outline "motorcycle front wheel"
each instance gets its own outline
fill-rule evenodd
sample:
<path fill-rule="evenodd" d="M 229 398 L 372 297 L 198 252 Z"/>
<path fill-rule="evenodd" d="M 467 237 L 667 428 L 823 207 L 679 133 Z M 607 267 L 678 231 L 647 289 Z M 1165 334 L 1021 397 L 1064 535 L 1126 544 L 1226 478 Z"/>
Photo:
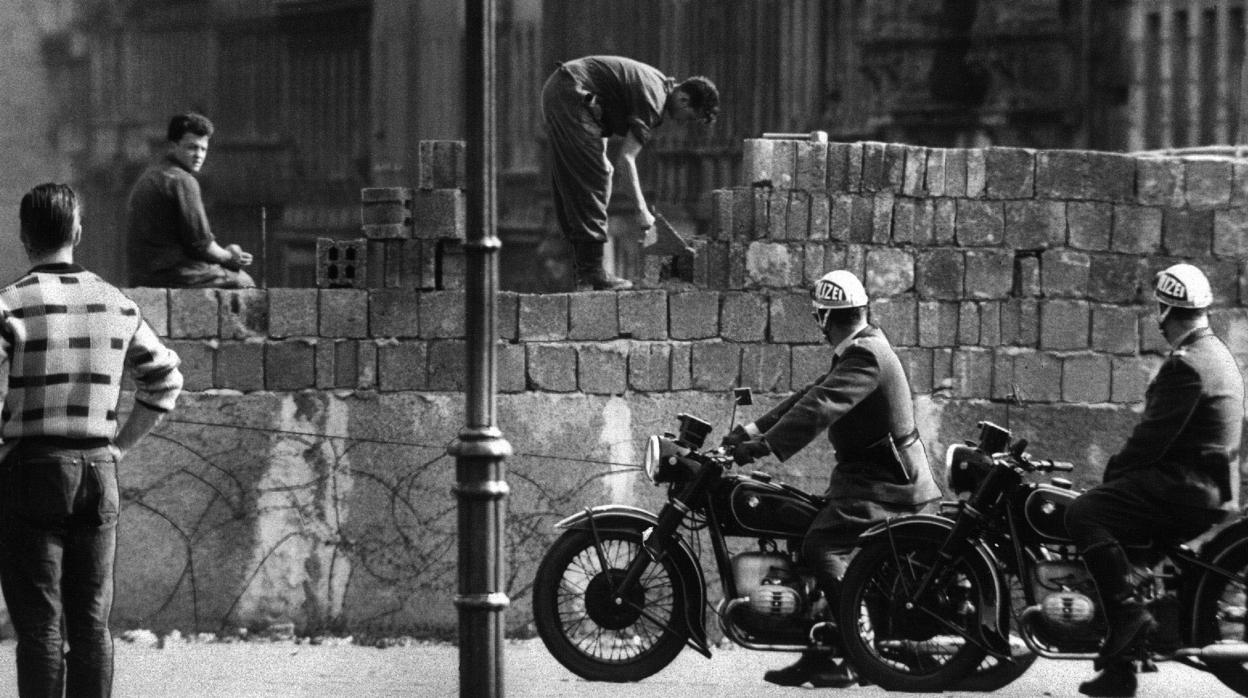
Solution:
<path fill-rule="evenodd" d="M 1248 642 L 1248 586 L 1210 571 L 1202 582 L 1195 606 L 1196 644 L 1203 646 L 1223 642 L 1237 643 Z M 1228 687 L 1241 695 L 1248 695 L 1248 664 L 1240 660 L 1206 660 L 1204 662 L 1206 668 Z M 1248 543 L 1241 542 L 1215 561 L 1218 566 L 1242 578 L 1248 574 Z"/>
<path fill-rule="evenodd" d="M 610 600 L 630 563 L 641 551 L 641 532 L 602 531 L 596 539 L 590 531 L 572 529 L 559 537 L 541 561 L 533 585 L 533 609 L 535 626 L 547 649 L 565 668 L 590 681 L 629 682 L 644 679 L 666 667 L 684 647 L 684 638 L 675 631 L 685 617 L 685 600 L 676 584 L 677 572 L 670 555 L 651 563 L 637 585 L 625 594 L 625 602 L 619 605 Z"/>
<path fill-rule="evenodd" d="M 887 690 L 922 692 L 942 690 L 973 673 L 988 654 L 981 644 L 966 639 L 975 636 L 982 595 L 981 579 L 962 557 L 944 569 L 915 604 L 906 608 L 912 591 L 917 588 L 934 562 L 939 542 L 930 536 L 900 534 L 893 536 L 883 536 L 866 544 L 857 554 L 846 571 L 838 607 L 842 640 L 851 665 L 864 677 Z"/>

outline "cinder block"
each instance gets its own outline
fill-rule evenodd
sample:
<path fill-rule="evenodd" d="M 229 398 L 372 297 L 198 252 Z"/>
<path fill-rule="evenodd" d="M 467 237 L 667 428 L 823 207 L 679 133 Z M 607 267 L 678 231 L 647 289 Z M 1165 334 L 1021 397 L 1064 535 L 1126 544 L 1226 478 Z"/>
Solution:
<path fill-rule="evenodd" d="M 915 279 L 915 256 L 907 250 L 888 247 L 868 249 L 866 261 L 866 274 L 863 280 L 869 297 L 873 299 L 901 294 L 913 290 Z"/>
<path fill-rule="evenodd" d="M 794 189 L 811 192 L 825 190 L 827 185 L 827 142 L 800 141 L 795 143 L 796 155 L 796 171 L 794 181 Z"/>
<path fill-rule="evenodd" d="M 264 337 L 268 335 L 268 301 L 266 291 L 258 289 L 224 289 L 219 292 L 219 336 L 223 339 L 241 339 L 251 337 Z"/>
<path fill-rule="evenodd" d="M 349 341 L 356 346 L 356 381 L 354 387 L 359 390 L 371 390 L 378 387 L 378 355 L 379 343 L 375 341 Z M 349 381 L 349 375 L 345 378 Z"/>
<path fill-rule="evenodd" d="M 1207 256 L 1211 253 L 1214 222 L 1213 210 L 1175 209 L 1163 209 L 1162 224 L 1162 243 L 1167 253 L 1180 256 Z"/>
<path fill-rule="evenodd" d="M 1141 204 L 1153 206 L 1168 206 L 1179 207 L 1184 205 L 1186 198 L 1184 183 L 1185 177 L 1185 168 L 1182 160 L 1178 158 L 1140 157 L 1135 160 L 1137 201 Z"/>
<path fill-rule="evenodd" d="M 1240 207 L 1214 212 L 1213 254 L 1217 256 L 1234 257 L 1242 257 L 1248 253 L 1248 208 Z"/>
<path fill-rule="evenodd" d="M 1151 308 L 1139 308 L 1137 314 L 1140 337 L 1140 352 L 1157 354 L 1161 356 L 1167 356 L 1171 348 L 1158 328 L 1155 305 Z"/>
<path fill-rule="evenodd" d="M 1210 314 L 1210 325 L 1216 335 L 1224 341 L 1233 355 L 1242 363 L 1248 355 L 1248 309 L 1239 307 L 1235 308 L 1215 308 Z"/>
<path fill-rule="evenodd" d="M 932 221 L 932 243 L 939 245 L 955 244 L 956 240 L 957 210 L 957 201 L 952 199 L 941 199 L 934 202 Z"/>
<path fill-rule="evenodd" d="M 870 311 L 871 319 L 886 335 L 894 346 L 913 346 L 917 344 L 918 333 L 917 328 L 917 300 L 912 294 L 873 300 Z M 813 321 L 811 325 L 817 327 Z"/>
<path fill-rule="evenodd" d="M 1111 357 L 1111 401 L 1115 403 L 1135 404 L 1143 402 L 1148 384 L 1160 365 L 1162 358 L 1154 356 L 1141 356 L 1119 357 Z"/>
<path fill-rule="evenodd" d="M 552 392 L 574 392 L 577 388 L 577 359 L 575 346 L 568 344 L 544 344 L 535 343 L 527 345 L 528 385 L 534 390 Z"/>
<path fill-rule="evenodd" d="M 138 307 L 140 315 L 159 337 L 169 337 L 169 290 L 164 288 L 144 288 L 136 288 L 122 289 L 123 294 L 132 300 Z"/>
<path fill-rule="evenodd" d="M 724 392 L 739 385 L 741 345 L 733 343 L 699 342 L 692 345 L 691 373 L 692 389 L 697 390 L 715 392 Z"/>
<path fill-rule="evenodd" d="M 633 390 L 643 392 L 662 392 L 669 390 L 671 373 L 671 346 L 665 343 L 653 342 L 630 342 L 628 358 L 629 387 Z"/>
<path fill-rule="evenodd" d="M 1190 157 L 1183 160 L 1185 168 L 1185 196 L 1187 206 L 1195 208 L 1209 208 L 1225 206 L 1231 203 L 1234 178 L 1232 161 L 1222 157 Z"/>
<path fill-rule="evenodd" d="M 1064 249 L 1052 249 L 1043 251 L 1040 258 L 1043 292 L 1046 297 L 1087 297 L 1090 268 L 1090 258 L 1088 254 L 1080 251 Z"/>
<path fill-rule="evenodd" d="M 1099 151 L 1088 151 L 1086 155 L 1086 172 L 1079 198 L 1120 203 L 1133 201 L 1135 195 L 1134 182 L 1136 161 L 1134 157 L 1118 153 Z"/>
<path fill-rule="evenodd" d="M 771 186 L 773 182 L 772 172 L 773 164 L 773 153 L 775 140 L 761 139 L 745 139 L 743 145 L 743 165 L 742 169 L 745 178 L 744 185 L 749 186 Z"/>
<path fill-rule="evenodd" d="M 888 190 L 888 178 L 885 161 L 886 143 L 870 141 L 862 143 L 862 167 L 861 190 L 865 193 L 873 193 Z"/>
<path fill-rule="evenodd" d="M 1066 222 L 1069 246 L 1085 250 L 1100 251 L 1109 249 L 1113 218 L 1113 205 L 1101 202 L 1067 202 L 1066 207 Z"/>
<path fill-rule="evenodd" d="M 1243 206 L 1248 205 L 1248 161 L 1238 159 L 1233 162 L 1232 206 Z"/>
<path fill-rule="evenodd" d="M 753 219 L 751 227 L 751 233 L 752 239 L 769 239 L 772 233 L 770 208 L 772 199 L 772 189 L 760 187 L 753 190 L 753 202 L 752 209 Z"/>
<path fill-rule="evenodd" d="M 617 293 L 608 291 L 586 292 L 570 294 L 570 321 L 568 338 L 574 340 L 606 340 L 615 339 L 619 333 L 619 327 L 617 303 Z"/>
<path fill-rule="evenodd" d="M 961 148 L 943 149 L 944 155 L 944 185 L 943 192 L 939 195 L 951 197 L 963 197 L 968 196 L 967 165 L 967 150 Z"/>
<path fill-rule="evenodd" d="M 817 344 L 823 341 L 822 332 L 811 316 L 810 298 L 808 293 L 778 292 L 769 297 L 769 324 L 770 340 L 775 343 L 794 344 Z"/>
<path fill-rule="evenodd" d="M 1111 394 L 1111 372 L 1110 357 L 1097 354 L 1080 354 L 1062 358 L 1062 379 L 1061 398 L 1063 402 L 1096 404 L 1109 402 Z"/>
<path fill-rule="evenodd" d="M 930 394 L 933 388 L 932 375 L 932 349 L 913 347 L 903 347 L 897 349 L 897 354 L 910 385 L 912 395 Z"/>
<path fill-rule="evenodd" d="M 907 245 L 914 244 L 915 226 L 915 221 L 920 204 L 920 200 L 903 197 L 899 197 L 894 202 L 894 209 L 892 217 L 892 243 L 900 245 Z"/>
<path fill-rule="evenodd" d="M 582 392 L 589 394 L 602 394 L 621 395 L 627 390 L 627 350 L 623 343 L 600 343 L 580 346 L 577 349 L 577 371 L 579 387 Z"/>
<path fill-rule="evenodd" d="M 414 191 L 412 205 L 413 234 L 417 237 L 425 239 L 450 239 L 463 240 L 466 236 L 466 212 L 464 191 L 457 189 L 439 189 L 425 190 Z"/>
<path fill-rule="evenodd" d="M 316 243 L 317 264 L 316 281 L 318 288 L 362 288 L 367 285 L 369 277 L 368 241 L 364 238 L 348 240 L 337 240 L 326 238 L 317 238 Z"/>
<path fill-rule="evenodd" d="M 317 342 L 314 351 L 314 364 L 315 388 L 320 389 L 329 389 L 337 387 L 335 381 L 336 348 L 338 344 L 346 343 L 351 340 L 322 340 Z M 261 357 L 261 366 L 263 366 L 263 357 Z"/>
<path fill-rule="evenodd" d="M 267 291 L 268 303 L 269 331 L 271 338 L 281 338 L 318 335 L 319 301 L 319 291 L 314 289 L 274 288 Z"/>
<path fill-rule="evenodd" d="M 521 294 L 519 298 L 518 325 L 520 341 L 556 341 L 568 339 L 569 294 Z"/>
<path fill-rule="evenodd" d="M 945 196 L 945 184 L 946 176 L 945 172 L 946 158 L 948 150 L 943 148 L 931 148 L 926 150 L 925 177 L 923 185 L 923 190 L 926 195 L 937 197 Z"/>
<path fill-rule="evenodd" d="M 822 191 L 811 194 L 809 213 L 809 231 L 808 238 L 812 240 L 827 240 L 829 236 L 829 225 L 831 213 L 831 201 L 828 195 Z"/>
<path fill-rule="evenodd" d="M 900 193 L 904 185 L 906 150 L 907 146 L 899 143 L 889 143 L 885 145 L 884 162 L 885 185 L 883 191 L 890 193 Z"/>
<path fill-rule="evenodd" d="M 960 199 L 957 203 L 956 218 L 956 240 L 962 246 L 998 246 L 1004 241 L 1005 219 L 1005 208 L 1002 201 L 996 201 Z"/>
<path fill-rule="evenodd" d="M 170 337 L 178 339 L 187 338 L 215 338 L 219 330 L 218 315 L 219 311 L 218 294 L 215 289 L 169 289 L 169 313 Z"/>
<path fill-rule="evenodd" d="M 934 393 L 951 396 L 954 388 L 953 355 L 955 350 L 951 348 L 933 348 L 931 352 L 932 360 L 932 384 Z"/>
<path fill-rule="evenodd" d="M 746 344 L 741 346 L 739 384 L 764 393 L 788 391 L 790 383 L 790 349 L 789 345 L 763 344 Z"/>
<path fill-rule="evenodd" d="M 641 340 L 662 340 L 668 338 L 668 300 L 664 291 L 656 290 L 620 291 L 617 300 L 620 332 L 621 336 Z"/>
<path fill-rule="evenodd" d="M 1089 152 L 1072 150 L 1042 150 L 1035 154 L 1035 192 L 1037 197 L 1061 200 L 1080 200 L 1085 198 L 1084 188 L 1089 170 L 1088 160 Z"/>
<path fill-rule="evenodd" d="M 1023 399 L 1014 375 L 1014 358 L 1021 350 L 1014 348 L 1003 347 L 992 350 L 990 392 L 989 397 L 995 400 L 1014 403 Z"/>
<path fill-rule="evenodd" d="M 1087 349 L 1089 345 L 1090 312 L 1087 301 L 1077 300 L 1058 300 L 1044 300 L 1041 305 L 1041 348 L 1055 350 L 1076 350 Z"/>
<path fill-rule="evenodd" d="M 526 350 L 523 345 L 504 342 L 500 342 L 496 346 L 497 367 L 496 371 L 498 388 L 499 393 L 515 393 L 524 392 L 527 387 L 526 362 Z"/>
<path fill-rule="evenodd" d="M 965 196 L 969 198 L 978 198 L 983 197 L 986 189 L 986 162 L 984 150 L 978 148 L 964 151 L 966 155 L 966 187 Z"/>
<path fill-rule="evenodd" d="M 746 249 L 745 269 L 747 285 L 755 287 L 788 287 L 793 279 L 800 275 L 800 271 L 795 273 L 791 247 L 783 244 L 762 242 L 752 242 Z"/>
<path fill-rule="evenodd" d="M 420 299 L 418 292 L 412 289 L 374 289 L 369 292 L 369 335 L 375 337 L 420 337 L 419 314 Z"/>
<path fill-rule="evenodd" d="M 905 152 L 904 161 L 903 179 L 901 191 L 904 195 L 916 197 L 928 195 L 927 184 L 927 173 L 928 149 L 921 146 L 908 145 L 903 148 Z"/>
<path fill-rule="evenodd" d="M 429 362 L 429 348 L 425 341 L 395 341 L 382 343 L 377 346 L 377 357 L 378 389 L 383 392 L 391 392 L 429 389 L 426 379 Z M 457 370 L 461 375 L 464 371 L 462 365 Z"/>
<path fill-rule="evenodd" d="M 1029 347 L 1039 347 L 1040 321 L 1039 303 L 1036 299 L 1025 298 L 1005 300 L 1001 306 L 1001 344 L 1006 345 Z"/>
<path fill-rule="evenodd" d="M 954 349 L 952 353 L 953 379 L 953 397 L 977 399 L 985 399 L 991 397 L 993 381 L 993 354 L 988 350 L 976 347 Z"/>
<path fill-rule="evenodd" d="M 961 299 L 963 295 L 963 283 L 966 268 L 965 255 L 959 248 L 940 247 L 921 251 L 916 254 L 916 289 L 920 298 L 926 299 L 949 300 Z"/>
<path fill-rule="evenodd" d="M 403 226 L 411 226 L 411 211 L 412 189 L 404 187 L 361 188 L 361 222 L 363 226 L 388 224 Z"/>
<path fill-rule="evenodd" d="M 264 373 L 264 357 L 265 347 L 262 342 L 231 342 L 222 342 L 218 349 L 216 358 L 214 383 L 215 387 L 246 392 L 265 389 Z"/>
<path fill-rule="evenodd" d="M 1139 335 L 1138 316 L 1136 308 L 1113 305 L 1091 304 L 1092 333 L 1091 338 L 1091 350 L 1115 354 L 1135 354 L 1139 349 Z"/>
<path fill-rule="evenodd" d="M 670 367 L 671 373 L 670 388 L 674 391 L 691 389 L 692 385 L 692 346 L 689 342 L 672 343 L 670 350 Z"/>
<path fill-rule="evenodd" d="M 321 336 L 339 338 L 360 338 L 368 336 L 368 292 L 363 289 L 347 289 L 321 289 L 319 300 L 319 328 Z"/>
<path fill-rule="evenodd" d="M 419 173 L 418 185 L 422 190 L 439 189 L 465 189 L 467 185 L 466 160 L 466 145 L 465 141 L 447 140 L 423 140 L 418 143 Z"/>
<path fill-rule="evenodd" d="M 957 345 L 960 303 L 952 301 L 935 301 L 926 300 L 918 302 L 918 345 L 925 347 L 952 346 Z"/>
<path fill-rule="evenodd" d="M 1015 255 L 1014 266 L 1015 264 L 1013 294 L 1019 297 L 1040 297 L 1042 290 L 1040 268 L 1040 259 L 1032 253 Z"/>
<path fill-rule="evenodd" d="M 719 240 L 727 240 L 733 237 L 734 225 L 734 218 L 735 192 L 730 189 L 719 189 L 711 191 L 711 227 L 710 231 L 713 238 Z"/>
<path fill-rule="evenodd" d="M 980 337 L 979 341 L 982 346 L 988 347 L 999 346 L 1001 342 L 1000 317 L 1003 301 L 986 301 L 977 304 L 980 318 Z"/>
<path fill-rule="evenodd" d="M 668 295 L 669 335 L 674 339 L 683 340 L 711 338 L 719 335 L 719 307 L 720 293 L 705 291 L 674 292 Z"/>
<path fill-rule="evenodd" d="M 936 240 L 934 222 L 934 218 L 938 200 L 928 199 L 919 200 L 916 205 L 911 243 L 920 246 L 928 246 L 934 244 Z M 949 243 L 953 241 L 951 223 Z M 950 211 L 953 211 L 952 202 L 950 202 Z"/>
<path fill-rule="evenodd" d="M 863 143 L 841 143 L 833 142 L 828 144 L 826 189 L 831 192 L 857 193 L 860 189 L 862 180 Z"/>
<path fill-rule="evenodd" d="M 216 341 L 205 342 L 201 341 L 172 339 L 165 344 L 177 354 L 180 360 L 179 370 L 183 377 L 183 390 L 192 392 L 212 389 L 214 384 Z"/>
<path fill-rule="evenodd" d="M 964 346 L 976 346 L 981 344 L 980 337 L 980 325 L 979 308 L 975 302 L 965 301 L 959 304 L 957 335 L 956 344 Z"/>
<path fill-rule="evenodd" d="M 723 294 L 720 315 L 720 336 L 725 340 L 737 342 L 760 342 L 765 340 L 768 316 L 768 305 L 766 297 L 758 293 L 731 292 Z"/>
<path fill-rule="evenodd" d="M 1005 201 L 1005 245 L 1016 250 L 1029 249 L 1040 249 L 1065 244 L 1066 226 L 1066 206 L 1064 202 L 1056 201 Z"/>
<path fill-rule="evenodd" d="M 990 147 L 983 150 L 985 163 L 986 179 L 985 197 L 995 199 L 1031 199 L 1035 194 L 1035 151 L 1021 148 Z"/>
<path fill-rule="evenodd" d="M 315 354 L 316 340 L 290 339 L 265 344 L 264 364 L 265 386 L 267 390 L 301 390 L 315 387 Z"/>
<path fill-rule="evenodd" d="M 796 390 L 811 384 L 827 373 L 831 369 L 832 348 L 827 346 L 807 345 L 795 345 L 790 347 L 790 389 Z"/>
<path fill-rule="evenodd" d="M 418 308 L 419 334 L 423 339 L 438 339 L 461 338 L 465 336 L 465 293 L 461 291 L 431 291 L 418 294 Z"/>
<path fill-rule="evenodd" d="M 998 299 L 1008 297 L 1013 287 L 1013 254 L 1007 250 L 973 249 L 967 251 L 965 257 L 965 296 L 974 299 Z"/>
<path fill-rule="evenodd" d="M 811 220 L 810 216 L 811 204 L 811 196 L 809 192 L 796 190 L 789 193 L 789 197 L 785 227 L 787 232 L 787 239 L 796 240 L 805 240 L 811 238 Z"/>
<path fill-rule="evenodd" d="M 789 238 L 790 234 L 788 227 L 788 215 L 791 190 L 785 189 L 775 189 L 770 192 L 767 209 L 769 219 L 767 225 L 768 239 L 775 240 L 784 240 Z"/>
<path fill-rule="evenodd" d="M 465 366 L 467 357 L 466 344 L 463 340 L 435 340 L 428 343 L 428 368 L 427 381 L 429 390 L 455 392 L 463 392 L 466 388 L 467 371 Z"/>
<path fill-rule="evenodd" d="M 1056 402 L 1061 400 L 1062 378 L 1062 359 L 1048 352 L 1027 351 L 1014 355 L 1013 374 L 1019 397 L 1026 402 Z"/>
<path fill-rule="evenodd" d="M 872 229 L 869 241 L 878 244 L 888 244 L 892 238 L 892 218 L 895 198 L 892 194 L 882 193 L 874 197 L 873 208 Z"/>
<path fill-rule="evenodd" d="M 871 242 L 873 238 L 873 228 L 875 221 L 875 198 L 869 195 L 852 195 L 849 200 L 849 226 L 848 233 L 845 239 L 850 242 L 865 243 Z"/>
<path fill-rule="evenodd" d="M 412 237 L 414 231 L 412 225 L 404 224 L 387 223 L 385 224 L 365 224 L 361 226 L 361 231 L 365 238 L 369 240 L 405 240 Z"/>
<path fill-rule="evenodd" d="M 465 253 L 462 243 L 457 240 L 442 239 L 438 241 L 436 249 L 438 257 L 437 262 L 437 288 L 451 290 L 464 289 L 466 280 L 466 260 Z"/>
<path fill-rule="evenodd" d="M 1111 235 L 1111 249 L 1118 252 L 1141 254 L 1152 254 L 1158 252 L 1161 246 L 1162 224 L 1162 209 L 1149 207 L 1126 205 L 1115 205 L 1113 209 L 1113 223 Z"/>
<path fill-rule="evenodd" d="M 789 140 L 775 140 L 772 150 L 772 168 L 771 175 L 773 187 L 777 189 L 793 189 L 797 165 L 797 157 L 796 142 Z"/>

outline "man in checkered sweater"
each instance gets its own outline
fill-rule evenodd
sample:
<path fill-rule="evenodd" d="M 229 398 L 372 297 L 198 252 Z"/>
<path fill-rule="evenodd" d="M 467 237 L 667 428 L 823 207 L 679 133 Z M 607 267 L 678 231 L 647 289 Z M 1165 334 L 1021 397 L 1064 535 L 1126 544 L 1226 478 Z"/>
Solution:
<path fill-rule="evenodd" d="M 117 466 L 127 451 L 156 426 L 174 405 L 182 385 L 178 356 L 162 344 L 140 314 L 136 304 L 98 276 L 74 264 L 73 252 L 81 236 L 80 212 L 74 191 L 64 184 L 42 184 L 27 192 L 20 204 L 20 237 L 33 267 L 23 278 L 0 290 L 0 362 L 8 375 L 0 424 L 0 585 L 18 638 L 16 650 L 18 691 L 21 696 L 108 696 L 112 688 L 112 642 L 108 624 L 113 594 L 113 571 L 119 503 Z M 117 414 L 123 371 L 128 369 L 135 383 L 134 405 L 119 430 Z"/>

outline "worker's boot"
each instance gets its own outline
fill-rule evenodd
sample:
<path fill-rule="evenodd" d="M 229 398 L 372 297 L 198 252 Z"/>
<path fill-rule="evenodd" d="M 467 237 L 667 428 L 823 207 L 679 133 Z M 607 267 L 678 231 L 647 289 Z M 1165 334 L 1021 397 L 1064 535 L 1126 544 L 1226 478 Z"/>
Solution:
<path fill-rule="evenodd" d="M 1117 658 L 1106 662 L 1098 675 L 1092 679 L 1082 682 L 1079 687 L 1079 692 L 1084 695 L 1098 697 L 1130 697 L 1135 696 L 1138 684 L 1132 661 L 1121 658 Z"/>
<path fill-rule="evenodd" d="M 1157 626 L 1149 610 L 1134 596 L 1131 584 L 1131 567 L 1124 550 L 1115 542 L 1092 545 L 1083 554 L 1085 563 L 1098 587 L 1108 623 L 1108 631 L 1099 653 L 1099 661 L 1105 662 L 1119 658 L 1138 645 Z"/>
<path fill-rule="evenodd" d="M 572 248 L 574 260 L 574 272 L 576 291 L 593 290 L 624 290 L 631 289 L 633 285 L 630 281 L 616 276 L 603 267 L 604 251 L 604 243 L 595 241 L 574 242 Z"/>
<path fill-rule="evenodd" d="M 856 676 L 847 663 L 837 664 L 828 653 L 808 650 L 802 654 L 796 663 L 784 668 L 765 672 L 764 681 L 783 686 L 800 686 L 808 682 L 815 687 L 844 688 L 856 682 Z"/>

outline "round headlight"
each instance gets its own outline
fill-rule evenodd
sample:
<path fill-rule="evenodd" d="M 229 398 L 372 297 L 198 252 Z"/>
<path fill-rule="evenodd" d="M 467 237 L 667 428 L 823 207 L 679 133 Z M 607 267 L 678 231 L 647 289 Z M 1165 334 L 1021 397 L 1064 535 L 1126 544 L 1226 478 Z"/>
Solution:
<path fill-rule="evenodd" d="M 653 483 L 658 484 L 656 479 L 661 459 L 661 444 L 659 435 L 650 435 L 645 446 L 644 458 L 643 462 L 646 475 Z"/>
<path fill-rule="evenodd" d="M 992 458 L 972 447 L 959 444 L 952 444 L 946 449 L 945 460 L 946 475 L 949 490 L 960 498 L 976 490 L 992 468 Z"/>

